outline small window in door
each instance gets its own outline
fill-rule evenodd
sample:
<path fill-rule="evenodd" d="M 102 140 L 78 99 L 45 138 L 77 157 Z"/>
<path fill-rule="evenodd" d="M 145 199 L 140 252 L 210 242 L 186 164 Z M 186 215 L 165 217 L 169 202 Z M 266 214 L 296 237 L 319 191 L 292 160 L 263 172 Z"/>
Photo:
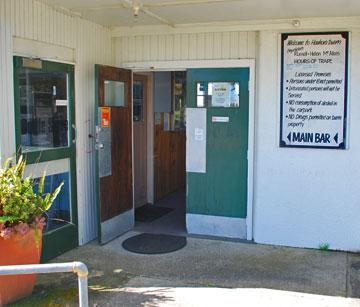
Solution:
<path fill-rule="evenodd" d="M 124 107 L 125 105 L 125 84 L 126 83 L 117 81 L 106 80 L 104 81 L 105 101 L 105 106 L 114 107 Z"/>
<path fill-rule="evenodd" d="M 144 89 L 143 82 L 139 81 L 134 81 L 133 86 L 133 118 L 134 122 L 142 122 L 144 119 L 143 109 L 144 105 Z"/>
<path fill-rule="evenodd" d="M 224 108 L 233 107 L 239 107 L 239 91 L 240 87 L 239 82 L 197 82 L 197 107 L 226 107 Z"/>

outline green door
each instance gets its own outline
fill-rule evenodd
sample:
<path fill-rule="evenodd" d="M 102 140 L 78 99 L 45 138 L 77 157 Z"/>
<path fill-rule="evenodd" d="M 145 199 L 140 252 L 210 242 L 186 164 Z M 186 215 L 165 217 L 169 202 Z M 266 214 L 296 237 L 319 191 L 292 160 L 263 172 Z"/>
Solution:
<path fill-rule="evenodd" d="M 249 105 L 249 94 L 248 90 L 249 74 L 249 68 L 230 68 L 228 69 L 190 69 L 187 73 L 187 107 L 197 109 L 201 108 L 206 109 L 206 156 L 204 160 L 205 166 L 205 172 L 187 172 L 188 191 L 187 196 L 187 213 L 222 217 L 247 218 L 247 161 L 248 139 Z M 202 131 L 195 135 L 195 140 L 202 137 Z M 199 153 L 187 151 L 189 155 L 196 155 Z"/>
<path fill-rule="evenodd" d="M 17 154 L 22 153 L 28 162 L 28 172 L 33 174 L 34 178 L 41 176 L 44 170 L 46 172 L 45 187 L 45 192 L 53 191 L 60 183 L 65 182 L 62 190 L 47 214 L 47 224 L 44 230 L 42 256 L 42 261 L 46 261 L 78 245 L 77 209 L 76 172 L 76 146 L 74 84 L 74 65 L 18 57 L 14 57 L 14 75 L 16 142 Z"/>

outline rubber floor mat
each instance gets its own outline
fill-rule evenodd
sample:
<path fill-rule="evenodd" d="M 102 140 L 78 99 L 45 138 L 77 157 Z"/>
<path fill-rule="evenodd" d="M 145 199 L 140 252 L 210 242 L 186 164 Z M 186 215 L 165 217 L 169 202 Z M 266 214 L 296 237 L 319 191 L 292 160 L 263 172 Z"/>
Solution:
<path fill-rule="evenodd" d="M 142 254 L 161 254 L 173 252 L 178 250 L 186 246 L 187 242 L 186 237 L 170 235 L 144 233 L 139 235 L 134 236 L 127 239 L 122 243 L 123 248 L 131 252 Z"/>

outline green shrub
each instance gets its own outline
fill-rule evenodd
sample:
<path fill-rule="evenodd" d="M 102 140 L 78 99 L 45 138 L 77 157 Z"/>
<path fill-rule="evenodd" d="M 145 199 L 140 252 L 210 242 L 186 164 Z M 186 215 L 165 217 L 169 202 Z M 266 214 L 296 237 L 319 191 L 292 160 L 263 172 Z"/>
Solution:
<path fill-rule="evenodd" d="M 0 237 L 9 238 L 12 234 L 17 233 L 24 235 L 28 232 L 30 228 L 42 229 L 45 223 L 44 213 L 50 208 L 62 188 L 63 182 L 58 186 L 53 193 L 44 193 L 45 172 L 38 182 L 37 191 L 36 189 L 37 181 L 32 176 L 24 177 L 26 162 L 21 156 L 15 165 L 11 165 L 11 159 L 8 159 L 0 170 Z"/>

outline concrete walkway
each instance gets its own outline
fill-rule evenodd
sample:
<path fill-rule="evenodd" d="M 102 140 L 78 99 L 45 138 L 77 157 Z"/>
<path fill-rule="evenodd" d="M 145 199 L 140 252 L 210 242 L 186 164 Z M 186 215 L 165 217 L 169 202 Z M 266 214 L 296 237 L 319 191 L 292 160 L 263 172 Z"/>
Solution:
<path fill-rule="evenodd" d="M 78 260 L 86 263 L 90 268 L 89 290 L 91 306 L 277 306 L 360 306 L 360 283 L 360 255 L 340 252 L 288 248 L 254 244 L 195 238 L 188 238 L 188 245 L 183 249 L 174 253 L 159 255 L 142 255 L 130 253 L 122 249 L 121 244 L 123 240 L 137 233 L 131 232 L 103 246 L 94 243 L 78 248 L 63 255 L 53 261 L 59 262 Z M 40 276 L 33 296 L 16 305 L 22 306 L 69 306 L 76 305 L 77 296 L 76 279 L 73 275 L 60 274 L 54 275 Z"/>

